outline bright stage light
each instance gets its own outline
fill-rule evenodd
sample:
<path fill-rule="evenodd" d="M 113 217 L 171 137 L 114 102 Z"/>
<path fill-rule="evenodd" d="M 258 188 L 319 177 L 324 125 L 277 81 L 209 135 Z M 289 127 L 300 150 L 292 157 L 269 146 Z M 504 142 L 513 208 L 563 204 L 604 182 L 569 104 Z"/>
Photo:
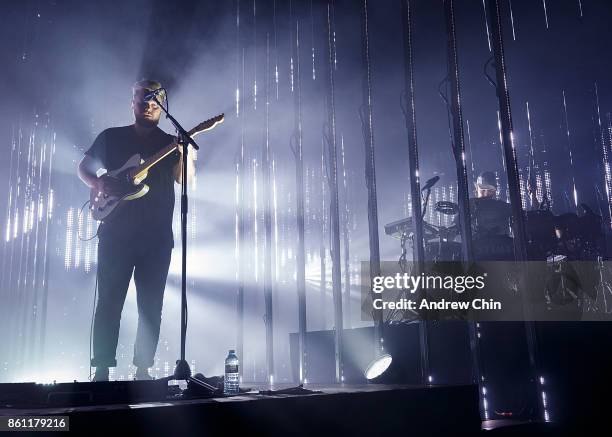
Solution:
<path fill-rule="evenodd" d="M 365 376 L 368 381 L 370 381 L 378 377 L 384 373 L 388 369 L 392 362 L 392 356 L 389 354 L 384 354 L 374 359 L 368 366 L 365 371 Z"/>

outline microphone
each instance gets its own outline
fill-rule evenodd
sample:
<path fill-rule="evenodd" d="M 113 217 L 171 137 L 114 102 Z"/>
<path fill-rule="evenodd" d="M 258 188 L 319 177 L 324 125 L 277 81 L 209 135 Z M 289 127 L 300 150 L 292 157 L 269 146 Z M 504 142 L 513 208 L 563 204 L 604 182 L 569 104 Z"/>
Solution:
<path fill-rule="evenodd" d="M 435 176 L 426 181 L 426 182 L 421 191 L 425 191 L 430 189 L 431 188 L 440 180 L 440 176 Z"/>
<path fill-rule="evenodd" d="M 153 100 L 165 91 L 164 88 L 160 88 L 155 90 L 154 90 L 144 95 L 143 100 L 145 102 L 147 102 Z"/>

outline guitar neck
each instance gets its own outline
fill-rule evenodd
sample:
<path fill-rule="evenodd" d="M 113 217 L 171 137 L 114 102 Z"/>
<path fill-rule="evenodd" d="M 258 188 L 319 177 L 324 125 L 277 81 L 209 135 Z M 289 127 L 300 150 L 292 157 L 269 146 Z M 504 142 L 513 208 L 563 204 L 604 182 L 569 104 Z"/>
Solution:
<path fill-rule="evenodd" d="M 133 177 L 135 179 L 142 179 L 147 174 L 148 170 L 170 154 L 177 149 L 177 143 L 173 143 L 163 148 L 155 154 L 146 160 L 140 165 L 136 168 Z"/>
<path fill-rule="evenodd" d="M 178 145 L 177 141 L 163 148 L 138 166 L 132 173 L 132 178 L 138 183 L 146 177 L 148 170 L 177 149 Z M 192 138 L 200 133 L 211 129 L 219 123 L 223 122 L 224 114 L 220 114 L 199 124 L 188 132 L 187 131 L 187 136 Z"/>

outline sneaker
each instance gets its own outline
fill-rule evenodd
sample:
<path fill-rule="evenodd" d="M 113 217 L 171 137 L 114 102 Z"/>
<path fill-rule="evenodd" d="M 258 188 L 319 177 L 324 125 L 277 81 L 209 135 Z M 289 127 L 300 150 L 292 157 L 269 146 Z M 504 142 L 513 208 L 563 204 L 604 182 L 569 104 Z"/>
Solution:
<path fill-rule="evenodd" d="M 154 379 L 149 373 L 148 369 L 142 369 L 138 368 L 135 374 L 134 379 L 137 380 L 152 380 Z"/>
<path fill-rule="evenodd" d="M 92 381 L 93 382 L 109 381 L 109 369 L 106 367 L 99 367 L 101 368 L 96 368 L 96 371 Z"/>

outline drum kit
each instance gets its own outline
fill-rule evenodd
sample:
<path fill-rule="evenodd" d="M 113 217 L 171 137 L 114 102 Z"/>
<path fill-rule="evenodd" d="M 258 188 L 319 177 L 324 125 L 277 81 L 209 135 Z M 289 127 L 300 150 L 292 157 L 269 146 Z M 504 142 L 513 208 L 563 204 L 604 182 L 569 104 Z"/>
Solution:
<path fill-rule="evenodd" d="M 567 213 L 556 216 L 547 210 L 526 211 L 526 222 L 528 255 L 530 260 L 545 260 L 550 263 L 557 263 L 561 261 L 594 261 L 604 256 L 604 251 L 602 225 L 602 219 L 587 207 L 583 205 L 584 214 Z"/>
<path fill-rule="evenodd" d="M 563 261 L 579 261 L 596 260 L 604 256 L 603 234 L 601 217 L 595 214 L 587 207 L 583 205 L 584 214 L 567 213 L 555 216 L 550 210 L 535 210 L 525 212 L 528 259 L 532 261 L 546 261 L 550 263 L 557 263 Z M 450 226 L 433 225 L 423 220 L 425 253 L 427 261 L 457 261 L 461 259 L 461 244 L 453 240 L 458 234 L 458 226 L 454 224 Z M 385 225 L 386 234 L 399 239 L 403 236 L 410 239 L 414 235 L 415 224 L 412 216 Z M 451 216 L 457 215 L 459 209 L 456 203 L 448 201 L 441 201 L 435 203 L 435 211 L 441 214 Z M 488 242 L 493 246 L 512 245 L 512 237 L 503 237 L 489 236 L 481 240 L 492 239 L 496 240 Z M 499 241 L 501 237 L 505 240 Z"/>
<path fill-rule="evenodd" d="M 602 219 L 586 206 L 582 205 L 583 214 L 567 213 L 556 216 L 548 211 L 527 211 L 528 248 L 529 260 L 545 260 L 548 273 L 545 288 L 545 297 L 548 305 L 555 305 L 573 309 L 578 313 L 583 313 L 582 305 L 597 305 L 599 289 L 603 292 L 604 307 L 607 307 L 605 292 L 601 286 L 605 287 L 602 272 L 605 253 L 604 237 L 602 229 Z"/>
<path fill-rule="evenodd" d="M 604 236 L 601 217 L 593 212 L 588 206 L 582 205 L 582 214 L 569 213 L 555 215 L 548 209 L 525 211 L 525 220 L 528 260 L 544 262 L 548 272 L 544 287 L 546 300 L 549 304 L 582 306 L 588 296 L 593 303 L 600 300 L 596 294 L 606 283 L 601 276 L 605 251 Z M 454 239 L 459 233 L 457 224 L 447 227 L 430 224 L 423 220 L 425 261 L 461 261 L 461 244 Z M 513 238 L 505 235 L 491 235 L 480 238 L 477 233 L 473 237 L 473 243 L 475 258 L 483 261 L 513 260 Z M 386 234 L 402 240 L 403 264 L 406 265 L 406 242 L 414 238 L 415 224 L 412 216 L 384 226 Z M 459 209 L 455 202 L 443 201 L 435 204 L 435 211 L 443 215 L 457 216 Z M 607 314 L 609 305 L 606 299 L 604 306 Z M 589 263 L 578 263 L 574 261 L 593 261 Z M 612 287 L 609 292 L 612 296 Z"/>

